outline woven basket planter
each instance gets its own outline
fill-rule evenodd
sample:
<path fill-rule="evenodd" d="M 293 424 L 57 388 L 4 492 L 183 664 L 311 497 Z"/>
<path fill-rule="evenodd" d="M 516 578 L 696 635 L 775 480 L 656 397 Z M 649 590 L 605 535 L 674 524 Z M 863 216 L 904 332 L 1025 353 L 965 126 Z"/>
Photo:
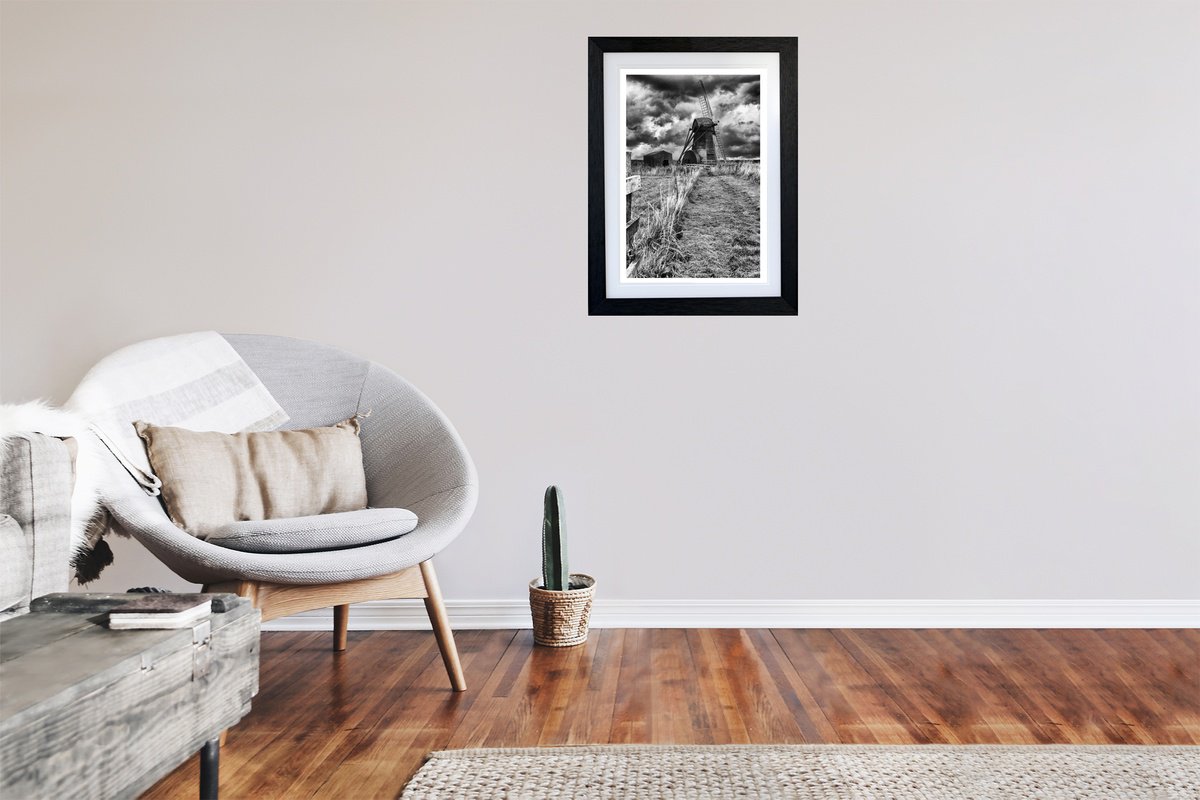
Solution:
<path fill-rule="evenodd" d="M 570 574 L 570 591 L 556 591 L 540 588 L 541 579 L 535 579 L 529 583 L 529 589 L 533 631 L 535 643 L 546 646 L 561 647 L 583 644 L 587 639 L 589 620 L 593 601 L 595 580 L 590 576 L 582 574 Z"/>

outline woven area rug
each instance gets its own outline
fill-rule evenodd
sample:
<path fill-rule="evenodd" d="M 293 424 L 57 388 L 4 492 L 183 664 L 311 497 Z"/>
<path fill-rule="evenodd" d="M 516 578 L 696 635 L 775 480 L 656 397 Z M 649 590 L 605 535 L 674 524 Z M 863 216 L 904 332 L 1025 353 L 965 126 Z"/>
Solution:
<path fill-rule="evenodd" d="M 605 746 L 458 750 L 434 752 L 404 790 L 400 800 L 509 798 L 535 800 L 633 798 L 640 800 L 712 800 L 762 798 L 814 800 L 1060 800 L 1196 800 L 1200 795 L 1200 747 L 1171 746 L 829 745 Z"/>

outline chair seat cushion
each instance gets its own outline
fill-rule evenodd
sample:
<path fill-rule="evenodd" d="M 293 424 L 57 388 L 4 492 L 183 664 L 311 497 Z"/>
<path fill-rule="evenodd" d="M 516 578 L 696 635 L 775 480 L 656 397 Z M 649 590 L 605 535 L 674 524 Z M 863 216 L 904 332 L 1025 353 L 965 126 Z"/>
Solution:
<path fill-rule="evenodd" d="M 239 521 L 211 528 L 204 538 L 210 543 L 235 550 L 258 553 L 295 553 L 344 549 L 378 542 L 398 537 L 414 530 L 418 523 L 417 516 L 409 510 L 396 508 L 369 508 L 336 513 L 266 520 Z"/>

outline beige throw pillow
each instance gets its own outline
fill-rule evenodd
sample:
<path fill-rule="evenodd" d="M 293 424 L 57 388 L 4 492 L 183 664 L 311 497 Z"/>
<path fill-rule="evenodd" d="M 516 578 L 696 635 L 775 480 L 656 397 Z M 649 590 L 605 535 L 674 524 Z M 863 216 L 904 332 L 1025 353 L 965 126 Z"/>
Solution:
<path fill-rule="evenodd" d="M 140 421 L 134 423 L 138 435 L 144 440 L 151 467 L 162 482 L 162 498 L 169 516 L 176 525 L 203 539 L 210 531 L 233 522 L 298 517 L 363 509 L 368 504 L 357 418 L 333 426 L 308 429 L 228 434 L 154 425 Z"/>

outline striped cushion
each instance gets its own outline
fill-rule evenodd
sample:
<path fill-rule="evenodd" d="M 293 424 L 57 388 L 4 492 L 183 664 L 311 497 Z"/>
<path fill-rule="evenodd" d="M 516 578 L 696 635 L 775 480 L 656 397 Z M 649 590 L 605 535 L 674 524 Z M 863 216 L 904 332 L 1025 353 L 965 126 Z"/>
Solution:
<path fill-rule="evenodd" d="M 256 375 L 224 337 L 212 331 L 171 336 L 130 345 L 106 357 L 87 373 L 65 405 L 87 417 L 96 433 L 148 492 L 156 495 L 162 484 L 154 474 L 132 423 L 141 419 L 156 425 L 225 433 L 274 430 L 288 421 L 288 416 Z"/>

